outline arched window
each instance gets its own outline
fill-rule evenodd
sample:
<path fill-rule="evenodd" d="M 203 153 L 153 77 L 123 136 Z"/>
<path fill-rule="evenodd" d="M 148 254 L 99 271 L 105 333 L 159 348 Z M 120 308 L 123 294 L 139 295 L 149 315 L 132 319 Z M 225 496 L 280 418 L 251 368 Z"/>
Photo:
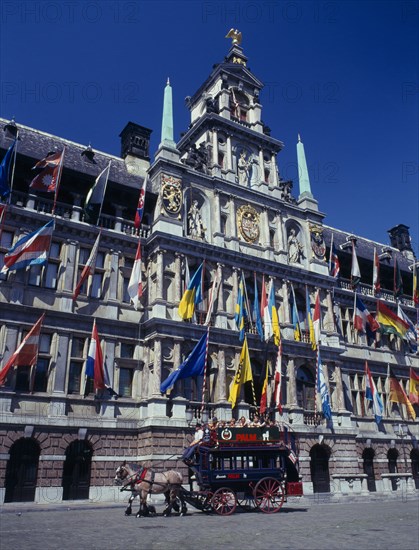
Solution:
<path fill-rule="evenodd" d="M 298 369 L 297 374 L 297 402 L 298 406 L 306 410 L 311 411 L 315 411 L 315 380 L 313 375 L 311 371 L 306 367 L 303 366 Z"/>
<path fill-rule="evenodd" d="M 37 442 L 30 438 L 21 438 L 13 444 L 10 450 L 10 457 L 7 464 L 5 483 L 6 491 L 5 498 L 5 502 L 31 502 L 35 500 L 35 493 L 36 487 L 40 448 Z"/>
<path fill-rule="evenodd" d="M 397 450 L 395 449 L 390 449 L 387 454 L 388 464 L 389 473 L 397 473 L 398 471 L 397 461 L 399 454 Z M 395 491 L 397 490 L 397 480 L 393 478 L 391 480 L 392 490 Z"/>

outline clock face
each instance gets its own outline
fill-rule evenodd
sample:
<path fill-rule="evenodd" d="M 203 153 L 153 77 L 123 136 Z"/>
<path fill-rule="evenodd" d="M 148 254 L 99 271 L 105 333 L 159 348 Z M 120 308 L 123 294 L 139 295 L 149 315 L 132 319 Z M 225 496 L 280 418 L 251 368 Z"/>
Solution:
<path fill-rule="evenodd" d="M 260 233 L 259 222 L 259 214 L 254 208 L 249 205 L 239 207 L 237 214 L 237 223 L 240 234 L 246 242 L 255 243 L 259 238 Z"/>

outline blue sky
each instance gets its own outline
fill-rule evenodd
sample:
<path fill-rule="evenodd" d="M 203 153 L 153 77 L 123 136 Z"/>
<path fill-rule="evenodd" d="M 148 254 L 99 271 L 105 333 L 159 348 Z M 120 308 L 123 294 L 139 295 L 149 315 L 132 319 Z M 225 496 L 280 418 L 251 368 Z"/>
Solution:
<path fill-rule="evenodd" d="M 325 223 L 384 243 L 388 242 L 387 229 L 402 222 L 410 226 L 414 250 L 419 255 L 418 134 L 418 63 L 419 1 L 286 0 L 212 1 L 97 1 L 93 0 L 49 1 L 3 0 L 0 6 L 0 43 L 1 117 L 16 117 L 17 122 L 119 155 L 119 133 L 129 120 L 153 129 L 151 153 L 156 151 L 160 136 L 163 90 L 168 75 L 173 86 L 175 139 L 187 128 L 190 118 L 183 99 L 193 94 L 211 71 L 213 64 L 222 61 L 231 43 L 223 37 L 232 26 L 242 31 L 244 52 L 249 57 L 248 66 L 265 85 L 261 98 L 264 122 L 271 127 L 272 135 L 286 144 L 278 160 L 282 176 L 296 179 L 296 140 L 299 132 L 305 145 L 313 193 L 326 216 Z"/>

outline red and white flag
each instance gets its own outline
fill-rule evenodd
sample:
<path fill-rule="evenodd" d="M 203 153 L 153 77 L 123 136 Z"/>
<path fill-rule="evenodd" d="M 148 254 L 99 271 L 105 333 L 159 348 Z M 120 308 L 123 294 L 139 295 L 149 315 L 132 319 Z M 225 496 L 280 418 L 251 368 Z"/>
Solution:
<path fill-rule="evenodd" d="M 39 345 L 39 340 L 41 328 L 45 316 L 44 312 L 39 319 L 26 336 L 0 372 L 0 386 L 5 384 L 8 372 L 14 366 L 29 366 L 33 367 L 36 364 L 37 360 Z"/>
<path fill-rule="evenodd" d="M 95 268 L 98 251 L 100 237 L 101 235 L 101 230 L 97 237 L 88 259 L 83 269 L 79 280 L 74 291 L 72 299 L 76 300 L 80 293 L 82 287 L 85 281 L 90 275 L 93 276 Z"/>
<path fill-rule="evenodd" d="M 64 149 L 62 152 L 53 154 L 38 162 L 33 168 L 43 168 L 42 172 L 35 177 L 31 182 L 29 186 L 32 190 L 36 190 L 46 192 L 56 192 L 62 170 L 62 162 L 64 154 Z"/>
<path fill-rule="evenodd" d="M 262 283 L 261 297 L 260 304 L 260 313 L 262 320 L 264 319 L 265 311 L 265 310 L 268 306 L 267 295 L 264 275 L 263 274 Z"/>
<path fill-rule="evenodd" d="M 281 371 L 282 363 L 282 340 L 279 341 L 277 359 L 275 368 L 274 381 L 274 399 L 276 407 L 282 415 L 281 393 L 282 379 L 282 369 Z"/>
<path fill-rule="evenodd" d="M 139 199 L 135 215 L 134 225 L 135 229 L 139 230 L 143 216 L 144 211 L 145 197 L 147 182 L 148 177 L 145 177 L 143 183 L 142 187 L 140 191 Z"/>
<path fill-rule="evenodd" d="M 315 305 L 313 317 L 313 322 L 314 334 L 316 346 L 317 346 L 320 341 L 321 325 L 321 311 L 319 291 L 317 289 L 315 301 Z"/>
<path fill-rule="evenodd" d="M 86 377 L 91 377 L 94 381 L 94 387 L 95 391 L 106 388 L 105 383 L 103 356 L 96 324 L 96 320 L 94 320 L 91 339 L 89 347 L 86 365 Z"/>
<path fill-rule="evenodd" d="M 127 290 L 132 302 L 137 310 L 138 303 L 143 294 L 142 283 L 142 270 L 141 247 L 141 242 L 139 239 L 136 255 Z"/>
<path fill-rule="evenodd" d="M 352 255 L 351 276 L 351 284 L 354 289 L 357 286 L 361 279 L 361 275 L 360 271 L 357 257 L 356 253 L 355 244 L 353 240 L 352 243 Z"/>
<path fill-rule="evenodd" d="M 380 266 L 379 259 L 376 248 L 374 248 L 373 272 L 373 282 L 374 294 L 377 295 L 379 294 L 381 289 L 380 282 Z"/>

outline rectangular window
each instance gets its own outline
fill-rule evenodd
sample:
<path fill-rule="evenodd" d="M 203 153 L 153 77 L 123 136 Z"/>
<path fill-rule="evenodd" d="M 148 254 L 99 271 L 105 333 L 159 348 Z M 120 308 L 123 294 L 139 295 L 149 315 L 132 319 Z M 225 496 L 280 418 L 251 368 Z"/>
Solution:
<path fill-rule="evenodd" d="M 76 394 L 80 395 L 83 388 L 82 383 L 84 359 L 85 339 L 77 337 L 73 337 L 71 344 L 71 356 L 69 373 L 68 386 L 68 394 Z"/>
<path fill-rule="evenodd" d="M 16 391 L 29 391 L 29 387 L 30 377 L 31 368 L 28 366 L 19 366 L 21 367 L 17 367 L 16 379 L 16 383 L 15 387 Z"/>
<path fill-rule="evenodd" d="M 134 355 L 135 346 L 133 344 L 121 343 L 120 346 L 120 356 L 121 358 L 125 358 L 132 359 Z"/>
<path fill-rule="evenodd" d="M 34 388 L 33 388 L 35 392 L 47 392 L 48 373 L 49 363 L 49 358 L 39 358 L 36 367 L 34 378 Z"/>
<path fill-rule="evenodd" d="M 0 246 L 0 266 L 1 268 L 4 264 L 4 257 L 7 252 L 12 246 L 13 242 L 13 238 L 14 236 L 12 232 L 4 231 L 3 231 L 1 235 Z M 7 273 L 3 274 L 0 274 L 0 280 L 6 280 L 7 278 Z"/>
<path fill-rule="evenodd" d="M 134 370 L 130 368 L 120 368 L 119 377 L 119 394 L 124 397 L 132 398 L 132 387 Z"/>

